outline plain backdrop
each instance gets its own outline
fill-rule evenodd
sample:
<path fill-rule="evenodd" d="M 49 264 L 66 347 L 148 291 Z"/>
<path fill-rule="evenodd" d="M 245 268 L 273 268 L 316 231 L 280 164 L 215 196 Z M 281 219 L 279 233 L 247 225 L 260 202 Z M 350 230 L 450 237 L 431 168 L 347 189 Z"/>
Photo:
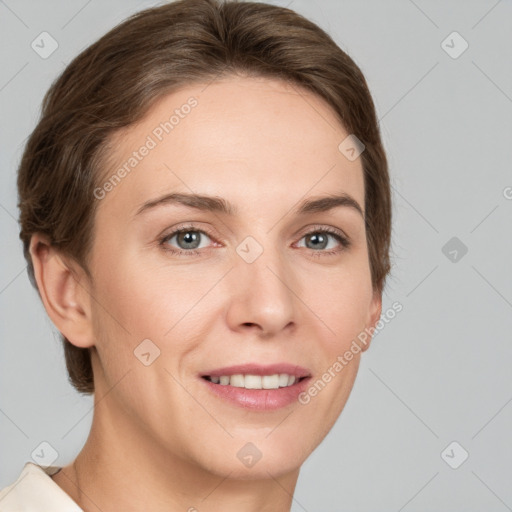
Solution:
<path fill-rule="evenodd" d="M 394 203 L 393 270 L 384 295 L 384 311 L 397 300 L 404 308 L 377 336 L 363 358 L 351 397 L 335 427 L 302 467 L 292 511 L 512 511 L 512 378 L 512 141 L 512 1 L 341 0 L 290 0 L 270 2 L 295 9 L 324 28 L 363 70 L 375 99 L 391 171 Z M 150 1 L 101 0 L 0 0 L 0 122 L 0 217 L 1 239 L 0 287 L 1 343 L 0 382 L 0 489 L 13 481 L 41 442 L 48 442 L 60 453 L 55 465 L 65 465 L 76 456 L 86 438 L 92 417 L 92 398 L 78 395 L 68 383 L 60 341 L 28 279 L 19 239 L 17 221 L 16 172 L 25 139 L 35 126 L 45 90 L 76 54 L 133 12 L 158 4 Z M 51 55 L 43 59 L 30 45 L 44 31 L 59 45 Z"/>

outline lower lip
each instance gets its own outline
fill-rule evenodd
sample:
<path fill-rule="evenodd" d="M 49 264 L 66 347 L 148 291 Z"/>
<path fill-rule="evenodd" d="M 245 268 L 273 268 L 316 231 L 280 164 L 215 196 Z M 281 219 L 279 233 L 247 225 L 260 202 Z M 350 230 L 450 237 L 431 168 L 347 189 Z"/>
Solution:
<path fill-rule="evenodd" d="M 287 406 L 298 401 L 298 397 L 307 387 L 310 377 L 307 377 L 298 382 L 286 387 L 275 389 L 249 389 L 227 385 L 216 384 L 201 377 L 201 379 L 213 393 L 233 404 L 247 409 L 260 410 L 276 410 Z"/>

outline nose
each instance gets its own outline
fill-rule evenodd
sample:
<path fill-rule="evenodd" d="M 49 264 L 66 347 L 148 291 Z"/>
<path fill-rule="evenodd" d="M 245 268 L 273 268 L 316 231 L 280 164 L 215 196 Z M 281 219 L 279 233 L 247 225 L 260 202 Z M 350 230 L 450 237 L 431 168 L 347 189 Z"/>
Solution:
<path fill-rule="evenodd" d="M 252 263 L 247 262 L 237 255 L 235 257 L 235 267 L 229 274 L 229 305 L 227 315 L 227 322 L 233 331 L 250 333 L 252 331 L 260 337 L 267 338 L 277 335 L 286 330 L 292 330 L 296 323 L 297 303 L 296 289 L 297 285 L 294 280 L 291 269 L 282 256 L 278 251 L 265 248 L 262 254 Z"/>

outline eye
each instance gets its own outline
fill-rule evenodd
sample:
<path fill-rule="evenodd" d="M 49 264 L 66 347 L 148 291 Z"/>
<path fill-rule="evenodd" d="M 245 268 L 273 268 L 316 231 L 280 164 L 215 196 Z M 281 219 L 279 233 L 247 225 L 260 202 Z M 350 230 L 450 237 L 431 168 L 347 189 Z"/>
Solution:
<path fill-rule="evenodd" d="M 350 243 L 347 237 L 339 231 L 331 228 L 318 228 L 309 232 L 302 237 L 301 240 L 305 240 L 304 245 L 299 243 L 298 247 L 304 247 L 319 253 L 314 255 L 333 255 L 338 253 L 349 247 Z"/>
<path fill-rule="evenodd" d="M 160 244 L 168 251 L 175 254 L 179 254 L 194 255 L 199 254 L 199 250 L 209 246 L 210 236 L 204 231 L 190 227 L 177 229 L 160 240 Z"/>

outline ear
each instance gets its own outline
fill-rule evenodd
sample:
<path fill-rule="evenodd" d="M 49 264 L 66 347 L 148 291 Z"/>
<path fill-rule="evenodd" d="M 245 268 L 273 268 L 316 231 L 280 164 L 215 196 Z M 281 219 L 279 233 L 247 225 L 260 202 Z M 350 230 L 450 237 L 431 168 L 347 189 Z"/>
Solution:
<path fill-rule="evenodd" d="M 91 317 L 91 303 L 89 291 L 89 284 L 87 276 L 81 267 L 60 253 L 49 242 L 47 238 L 39 234 L 34 234 L 31 239 L 30 249 L 34 270 L 34 274 L 42 301 L 49 317 L 60 332 L 75 346 L 85 348 L 93 346 L 94 342 Z"/>
<path fill-rule="evenodd" d="M 380 318 L 382 311 L 382 294 L 379 290 L 374 290 L 370 304 L 368 315 L 368 318 L 366 326 L 366 330 L 373 334 L 376 325 Z M 366 351 L 369 347 L 373 336 L 369 336 L 366 343 L 362 344 L 362 352 Z"/>

